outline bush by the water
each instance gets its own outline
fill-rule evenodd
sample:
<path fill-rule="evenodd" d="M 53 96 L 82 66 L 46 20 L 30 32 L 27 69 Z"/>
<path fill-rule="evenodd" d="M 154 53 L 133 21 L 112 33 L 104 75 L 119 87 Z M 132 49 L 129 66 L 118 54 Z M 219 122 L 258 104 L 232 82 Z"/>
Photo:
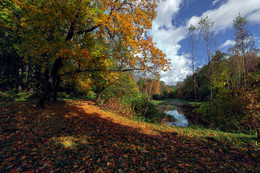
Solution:
<path fill-rule="evenodd" d="M 161 98 L 160 94 L 153 94 L 152 97 L 154 100 L 160 100 Z"/>
<path fill-rule="evenodd" d="M 160 114 L 158 110 L 151 102 L 148 98 L 148 96 L 143 95 L 139 95 L 139 97 L 133 97 L 123 98 L 113 97 L 106 102 L 103 106 L 106 109 L 108 109 L 114 113 L 129 117 L 134 116 L 141 117 L 150 121 L 155 122 L 159 121 L 160 118 L 162 118 L 162 114 Z"/>

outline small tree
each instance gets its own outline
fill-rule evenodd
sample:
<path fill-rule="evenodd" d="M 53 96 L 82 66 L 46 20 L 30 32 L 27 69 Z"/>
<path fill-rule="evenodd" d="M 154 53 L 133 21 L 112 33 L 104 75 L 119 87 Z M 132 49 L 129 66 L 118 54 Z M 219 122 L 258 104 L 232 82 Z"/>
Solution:
<path fill-rule="evenodd" d="M 197 89 L 195 74 L 194 75 L 195 71 L 195 65 L 194 54 L 195 38 L 195 33 L 194 33 L 196 29 L 197 28 L 193 25 L 190 25 L 189 29 L 188 27 L 188 30 L 191 36 L 191 52 L 192 64 L 192 68 L 193 76 L 192 74 L 193 84 L 194 96 L 196 104 L 196 108 L 197 106 Z"/>
<path fill-rule="evenodd" d="M 245 85 L 246 83 L 247 68 L 246 70 L 247 65 L 246 63 L 247 63 L 246 59 L 248 54 L 251 52 L 256 50 L 255 45 L 255 43 L 253 37 L 249 32 L 247 29 L 247 17 L 240 14 L 233 20 L 233 27 L 235 30 L 235 42 L 236 42 L 233 48 L 231 49 L 233 54 L 242 56 L 242 62 L 243 70 L 242 74 L 243 78 L 242 80 Z"/>
<path fill-rule="evenodd" d="M 247 78 L 247 85 L 243 88 L 240 91 L 241 95 L 246 106 L 246 108 L 244 112 L 246 116 L 242 122 L 243 123 L 254 129 L 257 134 L 258 141 L 260 138 L 260 103 L 259 105 L 260 99 L 260 82 L 259 84 L 260 78 L 260 74 L 256 74 L 254 75 L 248 75 Z"/>
<path fill-rule="evenodd" d="M 213 111 L 213 107 L 212 102 L 213 98 L 212 83 L 212 75 L 211 60 L 212 53 L 210 52 L 213 50 L 211 50 L 213 35 L 213 30 L 214 22 L 210 21 L 212 20 L 207 16 L 203 18 L 202 17 L 198 24 L 198 28 L 200 32 L 201 37 L 205 44 L 206 48 L 207 56 L 208 70 L 208 74 L 210 81 L 210 87 L 209 85 L 210 91 L 210 99 L 211 111 Z"/>

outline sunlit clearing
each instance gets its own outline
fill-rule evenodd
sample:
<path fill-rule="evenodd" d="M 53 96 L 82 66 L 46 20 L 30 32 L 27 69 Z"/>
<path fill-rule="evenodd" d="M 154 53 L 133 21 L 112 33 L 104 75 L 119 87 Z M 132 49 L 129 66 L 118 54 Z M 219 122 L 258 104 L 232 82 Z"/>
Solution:
<path fill-rule="evenodd" d="M 75 139 L 72 137 L 60 137 L 56 138 L 53 138 L 53 139 L 56 144 L 60 144 L 65 148 L 73 148 L 75 145 Z"/>

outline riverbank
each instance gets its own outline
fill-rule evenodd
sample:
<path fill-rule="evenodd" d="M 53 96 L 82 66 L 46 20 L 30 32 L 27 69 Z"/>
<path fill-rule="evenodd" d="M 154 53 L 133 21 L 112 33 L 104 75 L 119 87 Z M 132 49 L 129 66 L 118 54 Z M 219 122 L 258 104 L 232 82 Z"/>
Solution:
<path fill-rule="evenodd" d="M 225 133 L 217 131 L 189 127 L 183 128 L 142 122 L 103 111 L 93 101 L 64 101 L 49 105 L 44 109 L 36 108 L 36 102 L 27 102 L 9 101 L 0 101 L 1 111 L 1 134 L 2 148 L 0 156 L 2 161 L 0 168 L 0 172 L 28 172 L 32 171 L 47 172 L 86 172 L 90 171 L 105 172 L 109 171 L 114 172 L 132 172 L 136 171 L 145 172 L 169 172 L 174 171 L 187 172 L 191 171 L 200 172 L 258 172 L 260 168 L 257 157 L 260 153 L 259 146 L 254 139 L 256 136 L 252 135 Z"/>
<path fill-rule="evenodd" d="M 196 102 L 192 102 L 180 99 L 174 98 L 166 98 L 168 99 L 156 100 L 151 100 L 152 103 L 157 106 L 157 105 L 166 104 L 182 105 L 184 105 L 195 106 L 196 104 Z M 197 102 L 198 106 L 199 105 L 203 102 Z"/>
<path fill-rule="evenodd" d="M 170 99 L 158 100 L 152 100 L 151 102 L 158 108 L 160 112 L 165 113 L 169 116 L 170 116 L 174 117 L 175 121 L 169 121 L 168 124 L 170 125 L 186 127 L 189 125 L 194 125 L 203 124 L 203 122 L 201 120 L 201 115 L 195 113 L 196 103 L 194 102 L 190 102 L 185 100 L 173 98 L 168 98 Z M 197 106 L 198 108 L 201 103 L 200 101 L 198 104 L 197 102 Z"/>

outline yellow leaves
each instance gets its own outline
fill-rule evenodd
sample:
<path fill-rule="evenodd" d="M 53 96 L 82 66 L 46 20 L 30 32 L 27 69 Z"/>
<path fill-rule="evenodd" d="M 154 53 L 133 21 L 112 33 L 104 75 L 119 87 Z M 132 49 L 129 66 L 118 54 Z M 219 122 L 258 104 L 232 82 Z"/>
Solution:
<path fill-rule="evenodd" d="M 23 22 L 22 21 L 21 26 L 26 27 L 27 25 L 27 23 Z"/>
<path fill-rule="evenodd" d="M 144 167 L 140 167 L 141 172 L 142 171 L 145 171 L 147 169 Z"/>
<path fill-rule="evenodd" d="M 257 158 L 258 157 L 255 153 L 251 153 L 251 156 Z"/>
<path fill-rule="evenodd" d="M 60 49 L 58 55 L 63 56 L 64 56 L 70 53 L 72 51 L 70 49 L 64 48 L 65 49 Z"/>
<path fill-rule="evenodd" d="M 181 164 L 178 165 L 182 168 L 184 168 L 191 167 L 192 165 L 185 163 Z"/>
<path fill-rule="evenodd" d="M 59 137 L 53 138 L 53 140 L 55 143 L 62 144 L 63 147 L 66 148 L 71 148 L 75 145 L 75 141 L 73 140 L 76 140 L 72 137 L 66 137 L 63 136 Z"/>
<path fill-rule="evenodd" d="M 34 148 L 30 151 L 37 151 L 37 148 Z"/>
<path fill-rule="evenodd" d="M 156 71 L 165 70 L 169 69 L 169 60 L 165 59 L 165 55 L 155 45 L 152 40 L 152 37 L 144 36 L 148 29 L 151 29 L 153 19 L 156 13 L 156 3 L 159 1 L 138 1 L 134 0 L 126 1 L 116 1 L 108 0 L 92 1 L 88 0 L 80 1 L 67 0 L 57 1 L 24 1 L 14 0 L 22 8 L 24 15 L 21 20 L 21 25 L 25 31 L 21 35 L 26 41 L 22 43 L 19 47 L 22 51 L 28 53 L 33 61 L 40 63 L 46 60 L 42 55 L 46 53 L 49 58 L 49 62 L 55 61 L 58 57 L 62 57 L 67 63 L 64 67 L 68 73 L 72 69 L 80 68 L 83 69 L 101 69 L 107 71 L 100 77 L 110 80 L 118 80 L 118 75 L 112 74 L 108 74 L 108 71 L 115 68 L 120 62 L 125 62 L 124 67 L 137 67 L 144 70 Z M 73 30 L 72 39 L 66 42 L 66 36 Z M 95 26 L 99 26 L 88 32 L 83 32 Z M 75 27 L 71 30 L 71 26 Z M 152 70 L 151 66 L 155 67 Z"/>

